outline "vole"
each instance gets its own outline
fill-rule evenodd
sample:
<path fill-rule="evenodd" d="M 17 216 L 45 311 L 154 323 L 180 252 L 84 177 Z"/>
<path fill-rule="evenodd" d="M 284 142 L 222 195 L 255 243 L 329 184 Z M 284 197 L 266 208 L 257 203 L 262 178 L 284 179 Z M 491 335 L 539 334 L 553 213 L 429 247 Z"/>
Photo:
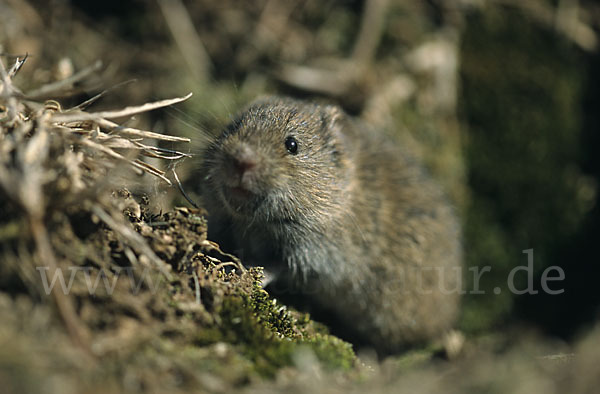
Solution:
<path fill-rule="evenodd" d="M 383 131 L 372 129 L 334 105 L 322 105 L 284 97 L 260 98 L 242 111 L 206 149 L 203 156 L 201 185 L 204 204 L 209 214 L 209 237 L 238 251 L 246 264 L 264 266 L 274 277 L 271 288 L 297 295 L 323 311 L 352 337 L 384 354 L 397 352 L 413 344 L 437 338 L 451 328 L 459 306 L 461 255 L 461 238 L 459 222 L 448 200 L 417 159 Z"/>

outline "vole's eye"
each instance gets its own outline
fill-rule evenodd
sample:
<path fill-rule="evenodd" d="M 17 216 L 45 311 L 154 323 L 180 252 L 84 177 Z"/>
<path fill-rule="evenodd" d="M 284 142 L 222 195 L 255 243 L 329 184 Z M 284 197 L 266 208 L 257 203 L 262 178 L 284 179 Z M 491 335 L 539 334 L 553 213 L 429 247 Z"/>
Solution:
<path fill-rule="evenodd" d="M 295 138 L 293 137 L 287 137 L 285 141 L 285 145 L 287 150 L 290 154 L 296 154 L 298 150 L 298 144 Z"/>

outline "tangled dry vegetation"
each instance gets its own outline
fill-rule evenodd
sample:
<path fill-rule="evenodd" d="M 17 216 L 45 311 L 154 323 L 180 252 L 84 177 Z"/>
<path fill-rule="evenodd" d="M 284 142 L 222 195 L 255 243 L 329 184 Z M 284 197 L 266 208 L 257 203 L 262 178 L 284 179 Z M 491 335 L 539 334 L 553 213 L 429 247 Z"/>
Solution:
<path fill-rule="evenodd" d="M 86 112 L 95 98 L 71 108 L 64 108 L 56 101 L 43 99 L 73 88 L 91 69 L 75 74 L 72 78 L 25 93 L 12 84 L 12 78 L 26 63 L 26 58 L 17 58 L 9 69 L 0 65 L 0 271 L 0 303 L 5 320 L 0 328 L 1 364 L 0 379 L 11 392 L 44 391 L 50 382 L 57 389 L 72 388 L 75 392 L 124 389 L 181 390 L 192 387 L 222 391 L 257 376 L 272 375 L 276 369 L 291 363 L 296 349 L 306 347 L 327 366 L 351 368 L 356 361 L 350 345 L 326 334 L 323 328 L 311 322 L 306 315 L 289 311 L 268 296 L 260 286 L 261 272 L 257 269 L 246 270 L 235 257 L 221 252 L 217 245 L 206 239 L 206 222 L 199 209 L 180 208 L 167 213 L 155 212 L 148 197 L 136 198 L 122 186 L 151 175 L 170 186 L 169 176 L 142 158 L 177 161 L 187 154 L 154 146 L 156 140 L 186 142 L 187 138 L 175 137 L 125 126 L 113 121 L 185 100 L 188 96 L 110 111 Z"/>

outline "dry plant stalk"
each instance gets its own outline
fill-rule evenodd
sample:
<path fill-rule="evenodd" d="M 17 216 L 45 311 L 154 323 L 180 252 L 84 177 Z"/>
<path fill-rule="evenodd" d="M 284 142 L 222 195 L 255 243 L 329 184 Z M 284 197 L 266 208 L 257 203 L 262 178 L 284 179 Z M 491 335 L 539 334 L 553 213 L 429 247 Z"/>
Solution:
<path fill-rule="evenodd" d="M 145 256 L 169 281 L 171 277 L 167 266 L 152 250 L 141 236 L 125 225 L 123 219 L 113 207 L 106 207 L 97 195 L 90 198 L 90 191 L 99 186 L 111 169 L 124 164 L 142 173 L 148 173 L 171 185 L 163 170 L 141 160 L 139 155 L 166 160 L 176 160 L 189 156 L 182 152 L 155 147 L 142 141 L 190 142 L 187 138 L 175 137 L 129 127 L 123 127 L 110 119 L 123 118 L 181 102 L 190 97 L 191 93 L 183 97 L 143 104 L 113 111 L 87 112 L 81 109 L 83 105 L 64 110 L 58 102 L 52 100 L 41 102 L 39 98 L 58 96 L 71 89 L 74 83 L 83 79 L 100 68 L 99 62 L 61 81 L 45 85 L 26 94 L 13 85 L 12 79 L 25 62 L 26 58 L 17 58 L 13 66 L 7 69 L 0 58 L 0 199 L 6 199 L 19 209 L 19 214 L 24 217 L 30 239 L 35 248 L 36 258 L 27 261 L 47 268 L 49 276 L 53 278 L 60 262 L 54 250 L 45 221 L 49 212 L 61 203 L 48 194 L 47 189 L 62 190 L 92 204 L 90 211 L 122 238 L 124 243 L 140 254 Z M 52 288 L 50 295 L 72 340 L 88 354 L 92 355 L 89 343 L 90 335 L 85 325 L 81 323 L 70 298 L 57 286 Z"/>

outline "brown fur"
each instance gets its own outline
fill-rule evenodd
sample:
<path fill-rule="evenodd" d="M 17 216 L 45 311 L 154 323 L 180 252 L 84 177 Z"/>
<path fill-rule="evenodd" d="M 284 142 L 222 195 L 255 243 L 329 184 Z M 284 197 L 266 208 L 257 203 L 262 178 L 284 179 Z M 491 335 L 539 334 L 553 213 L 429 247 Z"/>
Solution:
<path fill-rule="evenodd" d="M 291 99 L 274 97 L 256 101 L 236 118 L 205 152 L 204 161 L 203 197 L 209 213 L 211 236 L 237 249 L 246 263 L 263 266 L 277 274 L 275 288 L 298 292 L 329 313 L 350 331 L 382 353 L 398 351 L 407 345 L 437 337 L 451 327 L 457 312 L 459 296 L 461 253 L 459 225 L 453 211 L 437 185 L 430 178 L 415 159 L 401 149 L 395 141 L 353 119 L 334 106 L 324 106 Z M 291 135 L 298 141 L 298 152 L 290 155 L 284 142 Z M 235 162 L 251 163 L 252 168 L 240 175 L 235 169 Z"/>

